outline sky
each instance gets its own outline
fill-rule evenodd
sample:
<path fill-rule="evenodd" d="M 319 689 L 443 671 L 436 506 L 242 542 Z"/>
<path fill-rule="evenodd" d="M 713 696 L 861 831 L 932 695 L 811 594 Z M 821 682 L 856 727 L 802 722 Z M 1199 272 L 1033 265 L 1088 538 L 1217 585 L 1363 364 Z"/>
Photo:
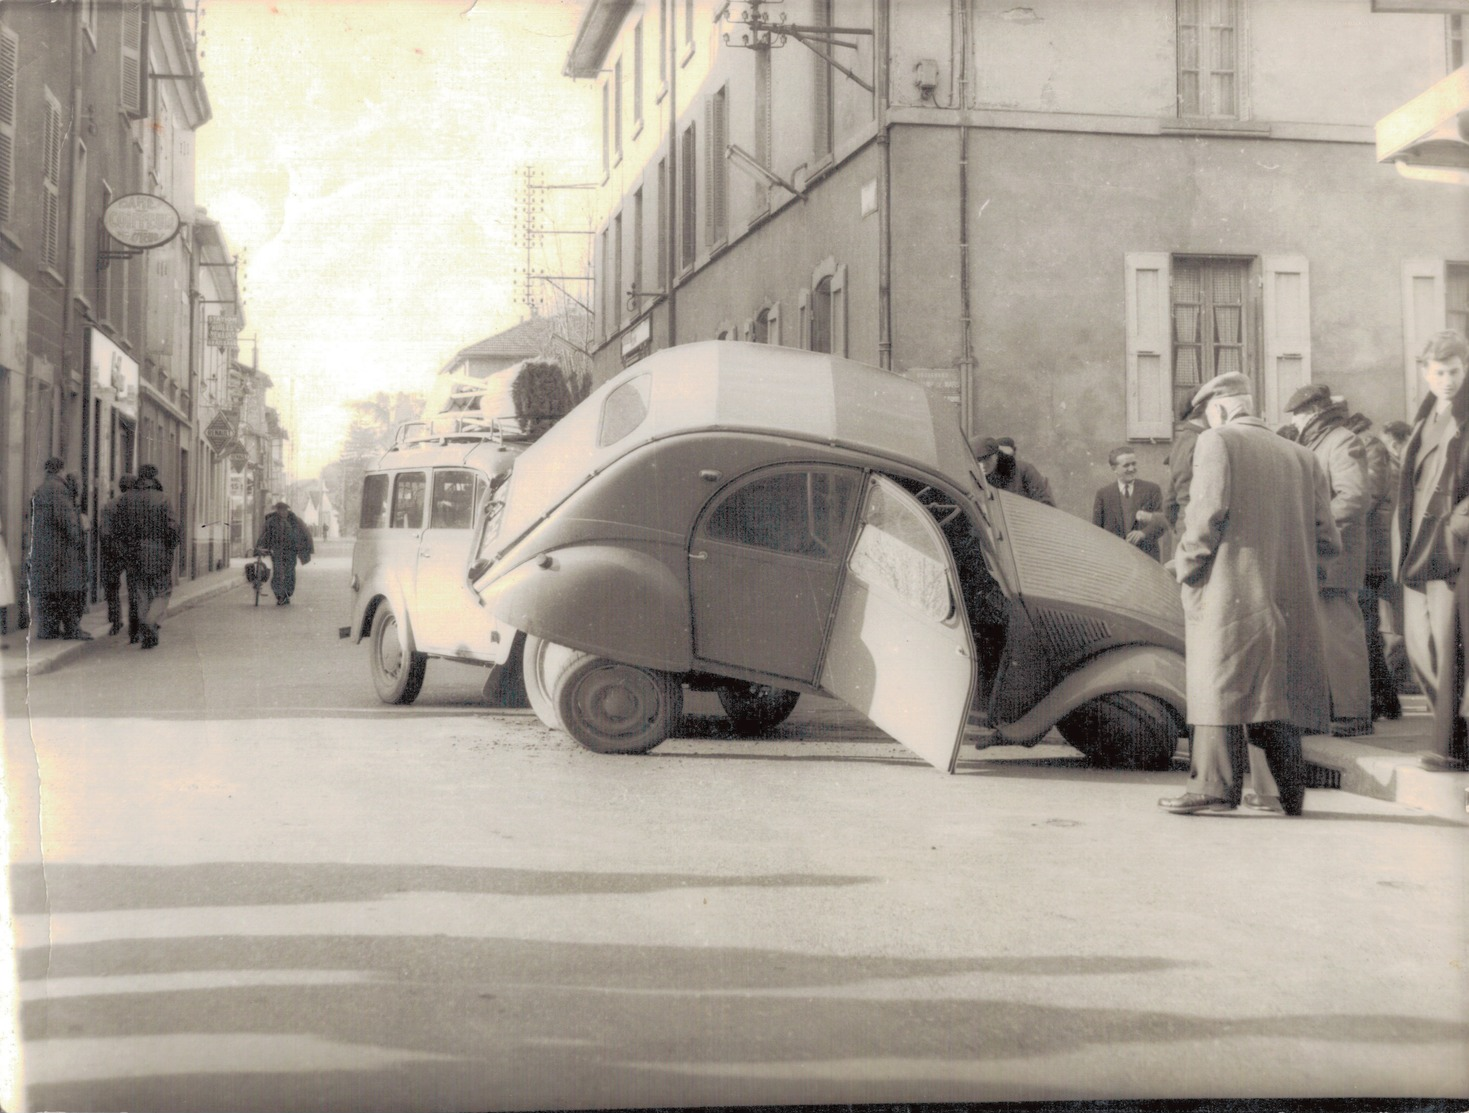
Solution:
<path fill-rule="evenodd" d="M 550 184 L 591 181 L 599 142 L 593 83 L 568 79 L 561 73 L 584 3 L 575 0 L 204 0 L 199 61 L 214 117 L 196 136 L 196 195 L 241 258 L 245 305 L 240 358 L 258 351 L 259 366 L 275 383 L 270 397 L 292 438 L 287 458 L 298 478 L 311 478 L 338 455 L 348 419 L 343 402 L 382 391 L 427 392 L 435 374 L 456 352 L 529 316 L 520 294 L 526 249 L 517 243 L 517 178 L 523 165 L 533 164 Z M 548 237 L 546 250 L 576 253 L 582 237 Z M 550 258 L 532 262 L 554 268 L 575 262 Z"/>

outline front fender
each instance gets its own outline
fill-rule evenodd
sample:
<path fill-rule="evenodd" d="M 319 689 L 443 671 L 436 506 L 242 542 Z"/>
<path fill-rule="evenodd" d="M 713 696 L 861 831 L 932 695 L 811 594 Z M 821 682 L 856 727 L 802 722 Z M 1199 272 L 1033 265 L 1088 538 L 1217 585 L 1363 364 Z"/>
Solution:
<path fill-rule="evenodd" d="M 1040 738 L 1064 716 L 1095 697 L 1112 692 L 1135 691 L 1152 695 L 1169 703 L 1183 715 L 1186 704 L 1185 662 L 1182 655 L 1164 647 L 1148 645 L 1127 645 L 1108 650 L 1086 661 L 1068 675 L 1020 718 L 998 726 L 995 744 L 1031 744 Z"/>
<path fill-rule="evenodd" d="M 693 663 L 687 577 L 681 577 L 657 554 L 662 545 L 637 543 L 624 545 L 590 544 L 557 549 L 527 560 L 480 589 L 481 599 L 499 622 L 552 642 L 629 664 L 686 673 Z M 681 545 L 675 551 L 686 561 Z"/>

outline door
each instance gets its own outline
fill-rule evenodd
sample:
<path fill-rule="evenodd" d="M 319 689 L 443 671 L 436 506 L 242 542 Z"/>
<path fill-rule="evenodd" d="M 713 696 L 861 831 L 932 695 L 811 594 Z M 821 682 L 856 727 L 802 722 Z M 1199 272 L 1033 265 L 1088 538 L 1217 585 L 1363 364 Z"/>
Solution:
<path fill-rule="evenodd" d="M 838 697 L 935 767 L 953 773 L 977 675 L 974 649 L 952 554 L 931 515 L 910 495 L 886 477 L 871 476 L 865 490 L 853 546 L 821 672 L 820 687 Z"/>
<path fill-rule="evenodd" d="M 689 557 L 695 656 L 707 661 L 813 684 L 861 489 L 861 471 L 847 467 L 800 465 L 765 469 L 738 480 L 713 500 L 695 526 Z"/>
<path fill-rule="evenodd" d="M 415 588 L 414 633 L 419 650 L 458 656 L 476 656 L 476 630 L 487 636 L 489 627 L 483 620 L 483 610 L 468 583 L 467 572 L 477 498 L 478 472 L 462 468 L 434 469 L 428 508 L 428 524 L 419 541 Z"/>

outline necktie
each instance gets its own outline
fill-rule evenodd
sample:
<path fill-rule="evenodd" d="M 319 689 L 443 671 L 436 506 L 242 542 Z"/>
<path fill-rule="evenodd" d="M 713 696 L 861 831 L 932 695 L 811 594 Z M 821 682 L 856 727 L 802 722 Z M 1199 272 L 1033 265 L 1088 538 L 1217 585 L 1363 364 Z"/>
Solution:
<path fill-rule="evenodd" d="M 1132 497 L 1132 483 L 1127 483 L 1124 488 L 1124 497 L 1130 500 Z"/>

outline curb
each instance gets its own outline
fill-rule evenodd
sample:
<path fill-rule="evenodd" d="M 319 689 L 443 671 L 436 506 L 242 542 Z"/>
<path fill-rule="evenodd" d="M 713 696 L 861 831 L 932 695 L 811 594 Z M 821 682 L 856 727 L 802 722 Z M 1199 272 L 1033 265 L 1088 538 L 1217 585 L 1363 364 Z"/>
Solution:
<path fill-rule="evenodd" d="M 1421 767 L 1416 755 L 1356 742 L 1347 743 L 1329 736 L 1309 735 L 1301 740 L 1306 763 L 1335 774 L 1336 788 L 1351 793 L 1414 808 L 1437 817 L 1461 824 L 1469 824 L 1469 773 L 1432 772 Z"/>

